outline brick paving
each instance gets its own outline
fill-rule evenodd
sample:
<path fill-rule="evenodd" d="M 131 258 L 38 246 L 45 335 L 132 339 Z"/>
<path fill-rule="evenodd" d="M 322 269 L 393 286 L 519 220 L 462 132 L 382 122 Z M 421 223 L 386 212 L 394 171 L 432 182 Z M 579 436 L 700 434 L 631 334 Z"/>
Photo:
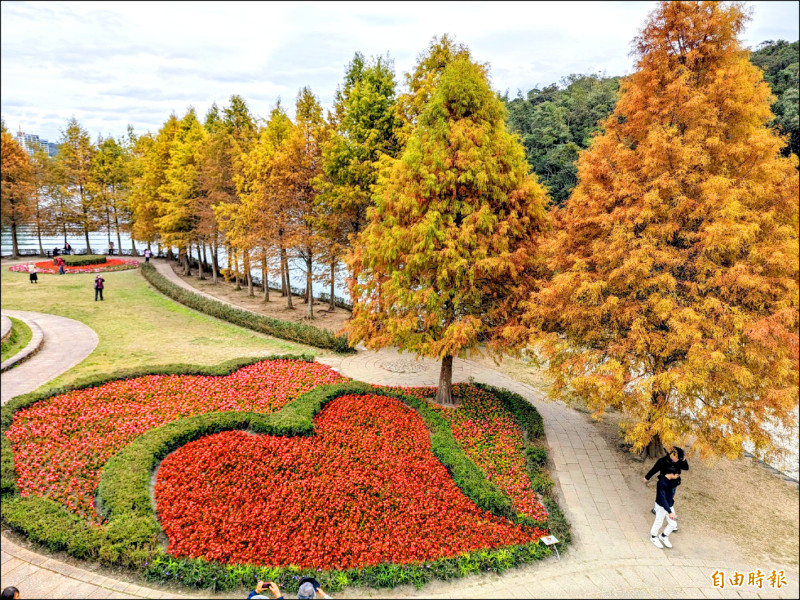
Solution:
<path fill-rule="evenodd" d="M 771 589 L 765 580 L 763 589 L 746 585 L 736 588 L 727 583 L 723 591 L 712 585 L 711 575 L 716 571 L 747 573 L 759 569 L 768 574 L 773 566 L 753 564 L 717 551 L 712 540 L 696 540 L 682 530 L 673 539 L 675 547 L 671 550 L 658 550 L 649 543 L 650 503 L 643 504 L 626 483 L 616 456 L 587 416 L 556 402 L 545 402 L 540 392 L 499 372 L 465 360 L 454 361 L 454 381 L 475 380 L 513 390 L 532 402 L 542 414 L 561 505 L 573 526 L 574 543 L 560 560 L 552 558 L 498 575 L 473 576 L 450 582 L 435 581 L 420 590 L 404 587 L 393 590 L 347 590 L 341 597 L 519 598 L 664 598 L 668 597 L 711 598 L 799 598 L 797 570 L 786 570 L 786 585 L 779 589 Z M 23 597 L 81 597 L 106 598 L 201 597 L 197 595 L 178 596 L 171 591 L 131 584 L 30 551 L 3 535 L 0 556 L 3 586 L 14 585 L 21 589 Z M 438 363 L 427 360 L 411 365 L 412 356 L 389 350 L 371 352 L 361 349 L 355 356 L 328 356 L 320 359 L 351 378 L 383 385 L 435 385 L 438 380 Z M 52 345 L 73 348 L 87 327 L 79 323 L 56 345 L 50 335 L 50 320 L 37 320 Z M 41 375 L 37 368 L 26 385 L 36 388 L 58 374 Z M 153 261 L 157 269 L 179 285 L 183 283 L 164 261 Z M 74 353 L 57 352 L 64 364 L 77 364 Z M 38 366 L 44 350 L 9 374 L 27 365 Z M 97 338 L 85 340 L 93 349 Z M 5 403 L 6 374 L 2 376 Z M 239 597 L 228 593 L 216 597 Z"/>

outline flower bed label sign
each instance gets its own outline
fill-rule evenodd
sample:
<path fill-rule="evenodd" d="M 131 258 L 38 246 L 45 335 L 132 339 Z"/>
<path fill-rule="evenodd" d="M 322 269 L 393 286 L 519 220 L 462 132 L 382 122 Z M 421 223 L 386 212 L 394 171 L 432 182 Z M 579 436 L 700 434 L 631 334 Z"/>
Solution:
<path fill-rule="evenodd" d="M 560 560 L 560 556 L 557 549 L 556 545 L 559 541 L 554 535 L 548 535 L 543 537 L 539 539 L 545 544 L 552 547 L 556 552 L 558 560 Z"/>

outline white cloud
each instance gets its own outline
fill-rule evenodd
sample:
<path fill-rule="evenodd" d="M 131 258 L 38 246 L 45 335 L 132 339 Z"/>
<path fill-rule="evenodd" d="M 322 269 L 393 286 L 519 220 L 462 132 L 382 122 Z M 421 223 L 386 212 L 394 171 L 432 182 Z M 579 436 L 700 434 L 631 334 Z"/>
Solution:
<path fill-rule="evenodd" d="M 243 95 L 254 115 L 265 116 L 280 96 L 290 113 L 298 90 L 307 84 L 328 107 L 356 50 L 368 56 L 389 54 L 394 61 L 398 84 L 433 37 L 447 32 L 469 47 L 477 60 L 490 62 L 493 87 L 509 92 L 550 84 L 571 73 L 601 71 L 613 75 L 631 72 L 630 43 L 655 2 L 42 2 L 5 1 L 1 6 L 0 101 L 6 124 L 54 140 L 73 113 L 92 135 L 122 135 L 130 122 L 138 132 L 155 131 L 172 112 L 182 115 L 191 104 L 201 117 L 213 102 L 224 106 L 232 94 Z M 794 2 L 750 2 L 755 14 L 743 41 L 753 47 L 766 39 L 798 39 L 798 4 Z"/>

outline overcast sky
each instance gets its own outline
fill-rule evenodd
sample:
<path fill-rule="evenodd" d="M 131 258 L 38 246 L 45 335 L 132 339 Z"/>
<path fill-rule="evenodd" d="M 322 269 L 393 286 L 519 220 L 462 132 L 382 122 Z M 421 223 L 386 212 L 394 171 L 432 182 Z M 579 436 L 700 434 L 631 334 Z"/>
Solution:
<path fill-rule="evenodd" d="M 157 130 L 172 111 L 181 116 L 191 104 L 202 118 L 213 101 L 222 107 L 233 93 L 243 96 L 254 114 L 263 118 L 280 98 L 291 115 L 298 90 L 307 84 L 328 109 L 348 63 L 357 50 L 368 56 L 388 54 L 394 61 L 398 85 L 433 37 L 447 32 L 469 47 L 475 59 L 490 63 L 493 88 L 510 93 L 556 82 L 567 74 L 604 71 L 611 76 L 631 73 L 630 43 L 656 2 L 323 2 L 35 2 L 3 1 L 0 7 L 0 109 L 7 125 L 55 142 L 73 114 L 92 136 L 122 135 L 130 122 L 138 133 Z M 742 41 L 752 48 L 765 40 L 798 40 L 798 2 L 748 2 L 754 13 Z"/>

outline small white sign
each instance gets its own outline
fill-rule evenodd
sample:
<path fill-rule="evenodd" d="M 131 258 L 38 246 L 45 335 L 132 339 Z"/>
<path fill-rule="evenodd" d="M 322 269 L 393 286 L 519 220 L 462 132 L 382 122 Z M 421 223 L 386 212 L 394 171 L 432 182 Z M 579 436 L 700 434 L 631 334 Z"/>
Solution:
<path fill-rule="evenodd" d="M 548 535 L 541 538 L 540 537 L 541 541 L 547 545 L 553 545 L 559 542 L 559 541 L 556 537 L 552 535 Z"/>

